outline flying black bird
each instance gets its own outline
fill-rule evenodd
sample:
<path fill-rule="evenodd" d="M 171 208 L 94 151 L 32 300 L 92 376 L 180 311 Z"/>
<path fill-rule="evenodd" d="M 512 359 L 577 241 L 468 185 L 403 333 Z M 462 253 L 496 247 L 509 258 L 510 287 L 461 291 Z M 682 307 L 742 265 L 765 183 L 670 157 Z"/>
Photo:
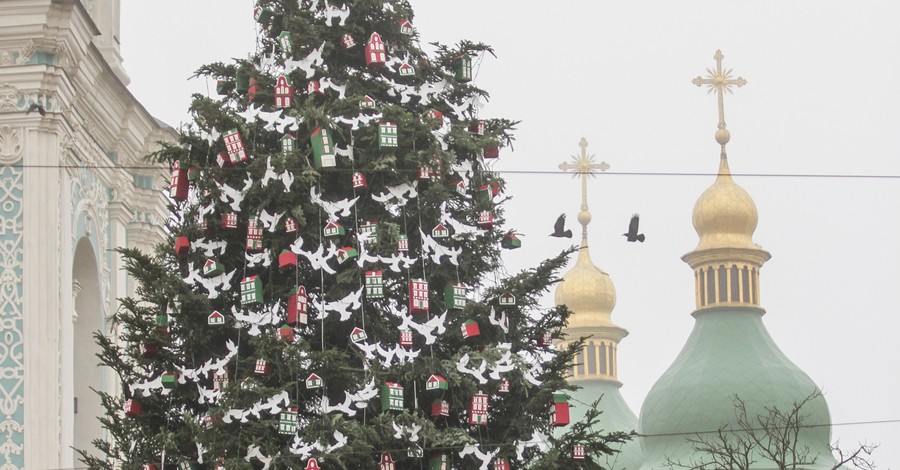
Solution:
<path fill-rule="evenodd" d="M 36 103 L 32 103 L 28 109 L 27 108 L 26 114 L 28 114 L 33 111 L 37 111 L 42 117 L 46 115 L 46 111 L 42 105 Z"/>
<path fill-rule="evenodd" d="M 639 214 L 634 214 L 630 221 L 629 228 L 627 233 L 623 234 L 628 242 L 633 242 L 637 241 L 644 242 L 645 238 L 644 234 L 638 234 L 639 226 Z"/>
<path fill-rule="evenodd" d="M 557 237 L 561 237 L 572 238 L 572 230 L 565 230 L 566 214 L 561 214 L 554 224 L 554 232 L 550 236 Z"/>

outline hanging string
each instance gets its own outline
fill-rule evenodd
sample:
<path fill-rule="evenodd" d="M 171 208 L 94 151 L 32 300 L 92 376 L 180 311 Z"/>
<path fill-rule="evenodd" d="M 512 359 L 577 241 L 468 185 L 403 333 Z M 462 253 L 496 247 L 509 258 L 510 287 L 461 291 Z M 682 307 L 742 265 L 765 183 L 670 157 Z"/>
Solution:
<path fill-rule="evenodd" d="M 353 212 L 355 231 L 357 238 L 357 243 L 359 246 L 359 251 L 363 251 L 363 246 L 365 242 L 360 242 L 359 237 L 359 214 L 357 209 L 358 205 L 354 203 L 353 208 Z M 351 167 L 351 187 L 354 200 L 358 197 L 356 189 L 356 185 L 352 178 L 356 175 L 355 162 L 355 158 L 351 157 L 350 159 Z M 364 294 L 364 300 L 360 303 L 361 307 L 361 327 L 364 331 L 366 328 L 366 316 L 365 307 L 366 303 Z M 357 270 L 357 277 L 359 284 L 365 292 L 365 283 L 362 270 Z M 350 138 L 350 148 L 353 149 L 354 145 L 353 135 L 351 129 Z M 376 340 L 378 338 L 372 338 Z"/>
<path fill-rule="evenodd" d="M 324 268 L 320 266 L 319 272 L 320 276 L 319 307 L 321 351 L 325 352 L 325 329 L 324 325 L 325 321 L 325 297 L 324 274 Z M 318 214 L 319 242 L 320 246 L 324 244 L 322 228 L 322 208 L 319 204 Z M 318 177 L 318 191 L 320 195 L 322 193 L 321 176 Z"/>

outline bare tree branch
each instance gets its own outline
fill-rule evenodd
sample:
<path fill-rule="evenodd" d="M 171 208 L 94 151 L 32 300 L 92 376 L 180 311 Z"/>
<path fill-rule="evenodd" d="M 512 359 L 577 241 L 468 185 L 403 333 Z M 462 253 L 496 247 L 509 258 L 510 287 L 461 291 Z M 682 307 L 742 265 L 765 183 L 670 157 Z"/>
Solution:
<path fill-rule="evenodd" d="M 687 463 L 669 458 L 666 463 L 667 467 L 694 470 L 747 470 L 760 459 L 770 463 L 780 470 L 793 470 L 807 468 L 815 464 L 819 456 L 801 440 L 801 431 L 811 425 L 803 424 L 810 416 L 805 407 L 812 401 L 822 397 L 821 391 L 815 391 L 785 410 L 774 407 L 765 407 L 761 414 L 749 417 L 746 403 L 738 396 L 734 396 L 733 401 L 737 425 L 734 430 L 724 426 L 713 432 L 696 434 L 686 439 L 694 452 Z M 878 445 L 863 443 L 851 451 L 841 450 L 836 443 L 828 447 L 837 456 L 837 462 L 831 469 L 856 468 L 862 470 L 872 470 L 876 468 L 870 457 Z"/>

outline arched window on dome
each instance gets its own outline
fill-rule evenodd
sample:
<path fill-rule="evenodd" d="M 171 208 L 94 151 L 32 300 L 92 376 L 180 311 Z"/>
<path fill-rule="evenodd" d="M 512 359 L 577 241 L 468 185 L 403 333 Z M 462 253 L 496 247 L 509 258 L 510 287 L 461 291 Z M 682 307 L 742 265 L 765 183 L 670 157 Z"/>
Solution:
<path fill-rule="evenodd" d="M 742 274 L 741 278 L 742 284 L 742 301 L 746 303 L 751 303 L 750 288 L 750 272 L 748 267 L 745 264 L 742 269 Z"/>
<path fill-rule="evenodd" d="M 728 302 L 727 291 L 728 284 L 727 279 L 727 271 L 724 265 L 720 265 L 718 269 L 718 302 Z"/>
<path fill-rule="evenodd" d="M 759 304 L 759 272 L 754 268 L 750 270 L 750 301 L 754 304 Z"/>
<path fill-rule="evenodd" d="M 716 302 L 715 297 L 715 275 L 714 271 L 712 267 L 708 267 L 706 273 L 706 298 L 708 304 L 713 304 Z"/>
<path fill-rule="evenodd" d="M 739 269 L 736 265 L 732 265 L 730 272 L 730 300 L 733 302 L 740 302 L 739 294 L 740 292 L 739 281 L 740 283 Z"/>
<path fill-rule="evenodd" d="M 697 285 L 696 290 L 698 298 L 698 304 L 700 308 L 706 305 L 705 282 L 705 271 L 701 268 L 696 272 Z"/>
<path fill-rule="evenodd" d="M 617 374 L 617 344 L 610 344 L 610 361 L 609 374 L 615 378 Z"/>
<path fill-rule="evenodd" d="M 587 370 L 588 374 L 597 374 L 597 361 L 596 352 L 597 348 L 591 340 L 585 348 L 587 355 Z"/>
<path fill-rule="evenodd" d="M 577 356 L 572 359 L 572 362 L 569 367 L 569 376 L 571 377 L 575 377 L 576 372 L 576 368 L 575 364 L 577 361 Z M 569 347 L 569 343 L 562 343 L 562 344 L 559 349 L 560 350 L 565 350 Z"/>
<path fill-rule="evenodd" d="M 608 359 L 609 354 L 608 353 L 608 347 L 605 342 L 601 343 L 600 352 L 600 374 L 609 374 Z"/>
<path fill-rule="evenodd" d="M 585 351 L 583 347 L 582 350 L 576 357 L 577 358 L 576 363 L 576 377 L 580 377 L 585 375 Z"/>

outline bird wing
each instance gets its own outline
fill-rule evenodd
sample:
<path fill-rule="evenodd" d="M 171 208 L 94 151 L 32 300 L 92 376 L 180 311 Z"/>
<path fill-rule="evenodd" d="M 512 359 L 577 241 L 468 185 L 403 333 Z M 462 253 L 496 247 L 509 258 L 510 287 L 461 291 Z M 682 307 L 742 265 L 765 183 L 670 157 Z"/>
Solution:
<path fill-rule="evenodd" d="M 630 221 L 628 234 L 637 234 L 639 229 L 639 216 L 638 214 L 634 214 Z"/>
<path fill-rule="evenodd" d="M 566 216 L 565 214 L 561 214 L 556 221 L 554 227 L 554 234 L 562 234 L 564 231 Z"/>

